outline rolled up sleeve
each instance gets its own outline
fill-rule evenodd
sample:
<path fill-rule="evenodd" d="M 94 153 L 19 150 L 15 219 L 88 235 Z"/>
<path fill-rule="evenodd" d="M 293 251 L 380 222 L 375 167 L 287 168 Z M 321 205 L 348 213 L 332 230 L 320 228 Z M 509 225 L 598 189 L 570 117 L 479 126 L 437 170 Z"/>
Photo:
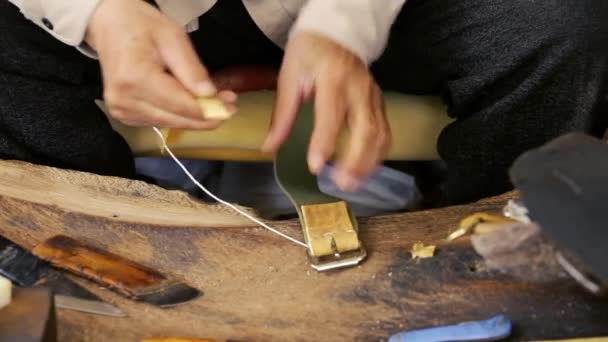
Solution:
<path fill-rule="evenodd" d="M 76 47 L 82 52 L 91 57 L 95 57 L 94 51 L 88 47 L 84 40 L 89 22 L 96 8 L 102 0 L 8 0 L 19 8 L 25 17 L 65 44 Z"/>
<path fill-rule="evenodd" d="M 309 0 L 302 9 L 291 31 L 291 35 L 300 32 L 309 32 L 319 34 L 331 39 L 342 46 L 348 49 L 361 58 L 365 63 L 370 64 L 380 56 L 386 47 L 391 28 L 406 0 Z"/>

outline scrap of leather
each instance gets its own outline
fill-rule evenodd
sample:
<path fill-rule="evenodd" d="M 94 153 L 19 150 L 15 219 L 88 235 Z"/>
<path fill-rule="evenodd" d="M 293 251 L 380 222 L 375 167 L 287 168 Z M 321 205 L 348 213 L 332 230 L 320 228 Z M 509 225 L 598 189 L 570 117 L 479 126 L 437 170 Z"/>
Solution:
<path fill-rule="evenodd" d="M 360 244 L 357 232 L 350 218 L 349 209 L 344 201 L 309 205 L 302 206 L 302 212 L 303 222 L 306 228 L 304 231 L 307 235 L 306 239 L 309 243 L 311 254 L 314 256 L 322 256 L 359 249 Z"/>
<path fill-rule="evenodd" d="M 473 232 L 478 229 L 481 224 L 490 223 L 495 223 L 512 222 L 513 219 L 503 216 L 480 212 L 481 213 L 475 213 L 468 216 L 461 220 L 457 229 L 450 234 L 447 238 L 448 241 L 452 241 L 469 234 Z M 484 225 L 486 231 L 493 228 L 490 226 Z"/>
<path fill-rule="evenodd" d="M 425 245 L 422 243 L 415 243 L 412 247 L 410 252 L 412 256 L 412 259 L 421 258 L 419 259 L 425 258 L 429 258 L 433 257 L 435 253 L 436 247 L 435 245 Z"/>
<path fill-rule="evenodd" d="M 226 106 L 223 101 L 216 97 L 198 97 L 197 100 L 204 118 L 208 120 L 225 120 L 229 119 L 232 115 L 228 110 Z"/>
<path fill-rule="evenodd" d="M 157 271 L 103 250 L 86 243 L 64 236 L 55 236 L 32 249 L 33 254 L 57 267 L 89 279 L 118 293 L 131 299 L 163 307 L 182 303 L 198 297 L 201 293 L 197 290 L 177 281 L 169 278 Z"/>

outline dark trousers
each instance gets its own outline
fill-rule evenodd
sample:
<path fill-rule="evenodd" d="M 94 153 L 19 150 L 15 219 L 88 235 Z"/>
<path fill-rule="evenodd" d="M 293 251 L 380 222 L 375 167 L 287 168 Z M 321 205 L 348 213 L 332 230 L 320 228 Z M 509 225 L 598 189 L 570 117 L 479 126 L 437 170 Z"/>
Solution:
<path fill-rule="evenodd" d="M 388 47 L 381 59 L 371 67 L 375 76 L 384 89 L 413 94 L 441 95 L 449 106 L 449 113 L 458 120 L 443 131 L 438 142 L 438 149 L 447 169 L 447 177 L 441 188 L 443 204 L 460 203 L 503 192 L 510 188 L 507 170 L 519 154 L 566 132 L 577 130 L 591 132 L 601 113 L 597 109 L 608 72 L 608 3 L 603 0 L 408 0 L 393 29 Z M 71 48 L 60 43 L 28 21 L 8 1 L 0 1 L 0 141 L 0 159 L 18 159 L 65 168 L 126 177 L 134 177 L 132 155 L 124 140 L 112 130 L 103 114 L 94 106 L 92 99 L 102 97 L 98 64 Z M 280 64 L 283 52 L 263 36 L 238 0 L 222 0 L 208 13 L 201 17 L 200 29 L 191 37 L 206 66 L 213 71 L 232 65 L 247 64 Z"/>

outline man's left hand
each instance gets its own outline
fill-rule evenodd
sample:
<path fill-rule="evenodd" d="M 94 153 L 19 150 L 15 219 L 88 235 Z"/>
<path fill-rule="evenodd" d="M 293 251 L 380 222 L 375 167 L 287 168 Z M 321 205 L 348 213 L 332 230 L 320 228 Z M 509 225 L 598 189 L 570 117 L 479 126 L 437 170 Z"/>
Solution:
<path fill-rule="evenodd" d="M 385 113 L 382 93 L 363 61 L 348 50 L 327 38 L 312 33 L 297 33 L 291 37 L 288 43 L 278 81 L 277 94 L 271 128 L 263 149 L 274 152 L 288 137 L 302 103 L 314 97 L 315 122 L 307 157 L 311 172 L 318 175 L 322 170 L 325 164 L 334 154 L 338 137 L 343 127 L 347 127 L 349 131 L 348 147 L 336 162 L 335 172 L 332 176 L 335 183 L 344 191 L 355 191 L 366 178 L 372 174 L 385 157 L 390 145 L 391 135 L 390 129 Z"/>

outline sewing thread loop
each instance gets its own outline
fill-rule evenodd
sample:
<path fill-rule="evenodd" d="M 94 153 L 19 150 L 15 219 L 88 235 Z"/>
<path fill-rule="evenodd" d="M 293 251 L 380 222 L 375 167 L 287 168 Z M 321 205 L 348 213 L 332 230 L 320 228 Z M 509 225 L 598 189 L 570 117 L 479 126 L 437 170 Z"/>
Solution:
<path fill-rule="evenodd" d="M 292 242 L 305 248 L 309 248 L 306 244 L 281 232 L 246 212 L 237 207 L 233 204 L 221 199 L 204 187 L 188 170 L 173 153 L 166 143 L 165 138 L 161 131 L 156 127 L 152 127 L 161 140 L 163 148 L 177 164 L 193 183 L 209 196 L 218 202 L 233 209 L 238 213 L 271 232 L 280 236 Z"/>

